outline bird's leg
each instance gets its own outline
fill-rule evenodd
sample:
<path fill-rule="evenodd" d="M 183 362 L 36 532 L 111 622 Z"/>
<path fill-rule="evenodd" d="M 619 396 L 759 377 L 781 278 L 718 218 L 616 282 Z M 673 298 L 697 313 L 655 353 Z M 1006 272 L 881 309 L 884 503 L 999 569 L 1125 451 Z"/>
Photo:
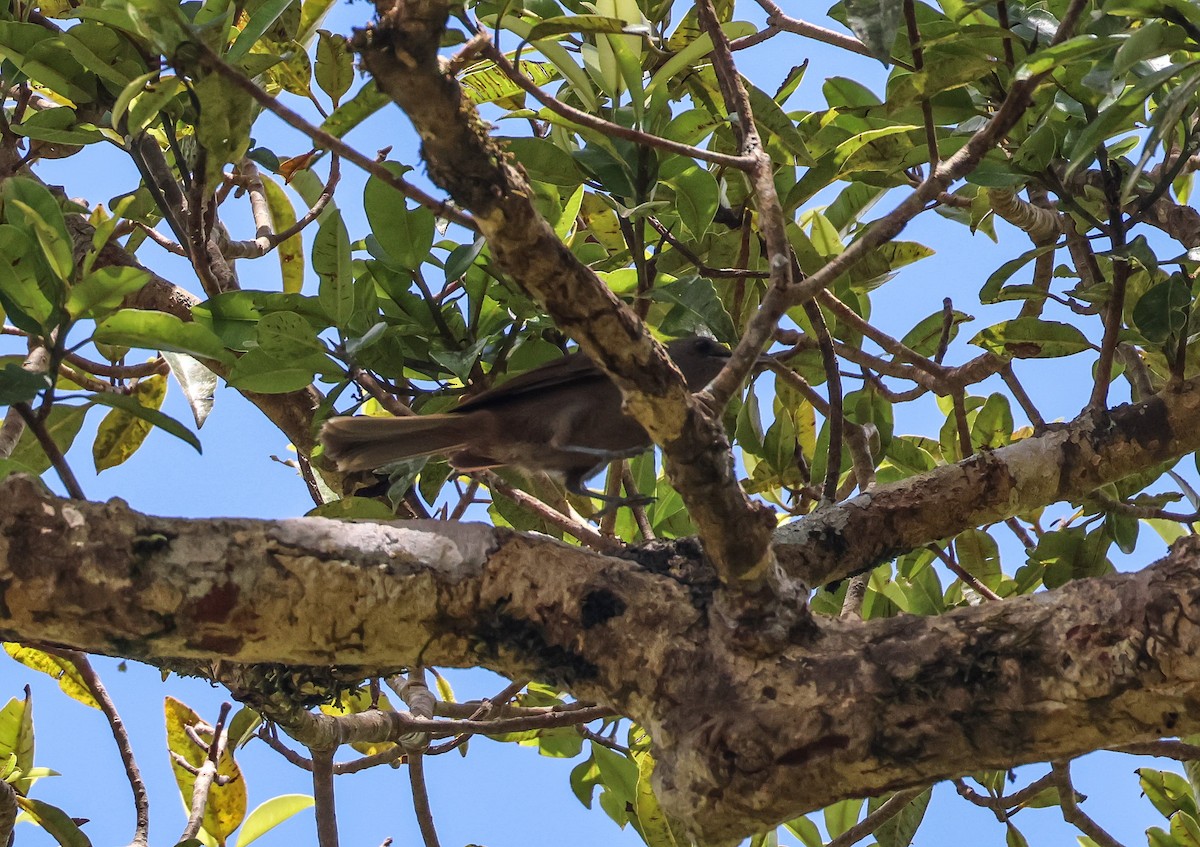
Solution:
<path fill-rule="evenodd" d="M 566 488 L 568 492 L 599 501 L 605 504 L 601 510 L 593 515 L 593 519 L 600 519 L 612 512 L 624 506 L 647 505 L 655 501 L 656 497 L 638 494 L 634 496 L 613 496 L 589 489 L 584 484 L 584 480 L 592 474 L 583 475 L 570 475 L 566 481 Z"/>

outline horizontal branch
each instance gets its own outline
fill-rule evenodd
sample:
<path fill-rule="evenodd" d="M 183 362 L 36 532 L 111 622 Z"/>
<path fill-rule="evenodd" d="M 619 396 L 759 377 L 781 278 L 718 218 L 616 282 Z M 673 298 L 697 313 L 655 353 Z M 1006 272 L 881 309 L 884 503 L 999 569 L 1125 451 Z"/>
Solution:
<path fill-rule="evenodd" d="M 480 665 L 508 674 L 543 678 L 630 716 L 648 729 L 655 743 L 657 789 L 665 809 L 710 844 L 727 843 L 840 799 L 914 787 L 942 778 L 1036 761 L 1068 759 L 1084 752 L 1200 731 L 1200 716 L 1191 706 L 1200 695 L 1200 538 L 1181 539 L 1167 559 L 1139 573 L 1073 582 L 1059 591 L 964 608 L 936 617 L 903 616 L 866 623 L 817 618 L 770 652 L 757 640 L 749 651 L 714 601 L 715 577 L 687 544 L 654 545 L 613 558 L 534 536 L 455 522 L 359 523 L 310 518 L 279 521 L 166 519 L 140 515 L 117 500 L 99 504 L 58 499 L 25 476 L 0 482 L 0 638 L 59 644 L 163 664 L 174 658 L 360 667 L 361 671 L 415 664 Z M 562 721 L 574 722 L 592 713 L 564 708 Z M 1058 445 L 1068 430 L 1046 437 Z M 372 737 L 384 727 L 362 727 Z"/>
<path fill-rule="evenodd" d="M 775 550 L 780 563 L 791 574 L 811 586 L 823 585 L 861 572 L 919 546 L 956 535 L 966 529 L 993 523 L 1057 502 L 1078 499 L 1101 486 L 1200 449 L 1200 429 L 1194 425 L 1200 414 L 1200 378 L 1194 378 L 1175 390 L 1166 391 L 1141 404 L 1120 406 L 1103 415 L 1084 414 L 1068 425 L 1059 425 L 1003 448 L 979 452 L 965 460 L 877 488 L 814 513 L 776 530 Z"/>

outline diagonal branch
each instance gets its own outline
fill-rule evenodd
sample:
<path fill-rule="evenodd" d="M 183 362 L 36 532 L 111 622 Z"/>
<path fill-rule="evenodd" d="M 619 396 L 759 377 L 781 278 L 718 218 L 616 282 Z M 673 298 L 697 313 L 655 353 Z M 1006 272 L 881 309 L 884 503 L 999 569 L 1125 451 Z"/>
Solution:
<path fill-rule="evenodd" d="M 775 522 L 768 509 L 753 505 L 739 487 L 719 414 L 692 397 L 661 346 L 651 340 L 639 318 L 564 245 L 532 203 L 534 192 L 507 152 L 487 135 L 487 128 L 454 79 L 440 67 L 437 53 L 448 10 L 447 0 L 412 0 L 403 4 L 379 3 L 379 24 L 356 35 L 355 46 L 378 86 L 408 114 L 421 138 L 429 176 L 472 214 L 479 230 L 487 239 L 496 261 L 614 380 L 625 396 L 626 408 L 664 449 L 669 476 L 682 497 L 725 584 L 757 591 L 773 573 L 769 539 Z"/>
<path fill-rule="evenodd" d="M 776 555 L 789 573 L 811 585 L 822 585 L 866 570 L 918 546 L 952 536 L 966 528 L 990 524 L 1056 502 L 1077 499 L 1103 485 L 1200 449 L 1200 430 L 1194 423 L 1200 415 L 1200 378 L 1194 378 L 1175 390 L 1168 390 L 1137 405 L 1123 405 L 1098 415 L 1087 412 L 1068 425 L 1058 424 L 1042 434 L 995 450 L 980 452 L 960 462 L 880 487 L 781 527 L 776 534 Z"/>

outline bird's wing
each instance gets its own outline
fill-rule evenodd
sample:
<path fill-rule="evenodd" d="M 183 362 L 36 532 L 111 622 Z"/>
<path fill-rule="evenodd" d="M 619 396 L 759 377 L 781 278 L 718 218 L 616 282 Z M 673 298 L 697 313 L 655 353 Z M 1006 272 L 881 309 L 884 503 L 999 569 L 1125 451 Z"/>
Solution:
<path fill-rule="evenodd" d="M 576 352 L 535 368 L 511 379 L 496 387 L 483 392 L 470 398 L 455 408 L 452 413 L 468 412 L 478 408 L 507 402 L 534 392 L 539 392 L 568 383 L 584 383 L 591 380 L 601 381 L 607 379 L 606 375 L 583 354 Z"/>

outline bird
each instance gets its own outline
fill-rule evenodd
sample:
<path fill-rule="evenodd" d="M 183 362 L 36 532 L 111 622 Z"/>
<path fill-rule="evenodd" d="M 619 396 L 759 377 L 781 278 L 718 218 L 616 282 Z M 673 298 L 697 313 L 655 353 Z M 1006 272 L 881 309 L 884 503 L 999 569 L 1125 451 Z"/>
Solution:
<path fill-rule="evenodd" d="M 651 448 L 652 440 L 641 425 L 622 410 L 622 395 L 611 379 L 582 352 L 576 352 L 533 369 L 468 399 L 448 413 L 399 417 L 345 416 L 332 418 L 323 425 L 319 437 L 325 456 L 344 472 L 373 470 L 401 460 L 443 454 L 456 470 L 467 472 L 508 465 L 527 471 L 544 471 L 562 478 L 568 492 L 604 501 L 620 500 L 585 488 L 585 481 L 613 460 L 635 456 Z M 667 342 L 666 347 L 691 391 L 698 391 L 715 378 L 731 354 L 727 347 L 707 337 L 691 336 Z"/>

